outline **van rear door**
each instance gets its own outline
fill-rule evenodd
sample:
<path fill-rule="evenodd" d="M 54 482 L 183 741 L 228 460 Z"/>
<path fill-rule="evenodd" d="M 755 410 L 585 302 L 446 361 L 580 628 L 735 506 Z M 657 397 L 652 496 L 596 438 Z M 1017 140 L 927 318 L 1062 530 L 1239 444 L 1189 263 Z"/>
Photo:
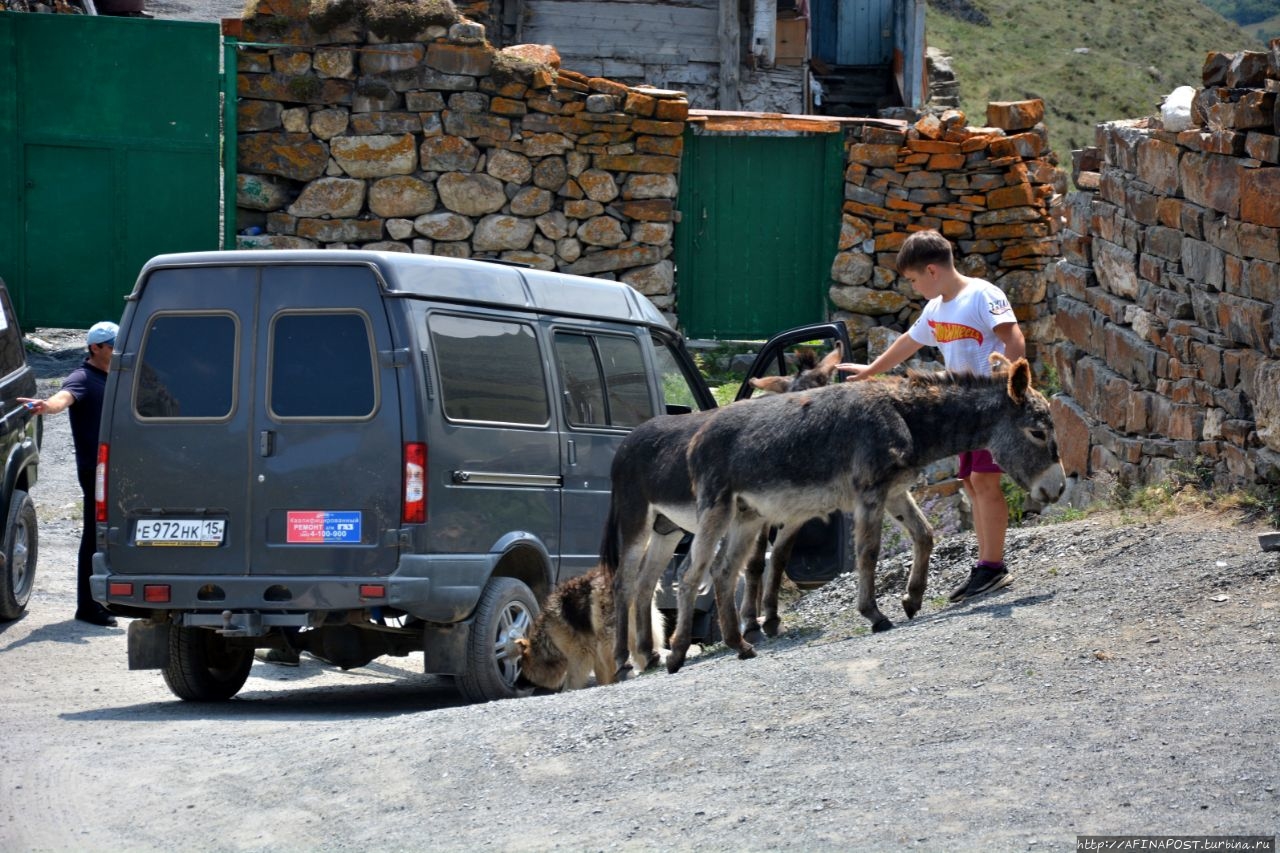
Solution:
<path fill-rule="evenodd" d="M 376 276 L 368 266 L 264 266 L 258 315 L 250 473 L 252 574 L 378 576 L 392 573 L 397 565 L 403 467 L 403 451 L 399 399 L 389 325 Z"/>
<path fill-rule="evenodd" d="M 245 574 L 249 559 L 249 461 L 255 309 L 258 291 L 258 270 L 252 266 L 162 268 L 150 274 L 140 299 L 126 307 L 125 338 L 116 342 L 115 367 L 109 374 L 103 420 L 103 441 L 109 445 L 107 552 L 114 573 L 168 575 Z"/>
<path fill-rule="evenodd" d="M 366 266 L 319 265 L 163 268 L 153 272 L 137 305 L 120 365 L 109 432 L 110 561 L 113 571 L 132 574 L 385 575 L 395 571 L 403 462 L 399 402 L 389 325 L 375 274 Z"/>

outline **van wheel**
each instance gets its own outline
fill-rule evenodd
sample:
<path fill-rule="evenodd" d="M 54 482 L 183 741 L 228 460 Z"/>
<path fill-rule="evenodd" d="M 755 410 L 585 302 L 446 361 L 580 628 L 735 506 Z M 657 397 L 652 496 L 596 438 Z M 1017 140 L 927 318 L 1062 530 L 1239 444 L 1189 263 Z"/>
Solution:
<path fill-rule="evenodd" d="M 236 694 L 247 680 L 253 661 L 253 649 L 230 647 L 225 638 L 209 629 L 175 626 L 169 627 L 169 658 L 162 674 L 171 691 L 179 698 L 189 701 L 210 702 L 227 700 Z"/>
<path fill-rule="evenodd" d="M 12 492 L 3 545 L 4 566 L 0 566 L 0 620 L 7 621 L 17 619 L 25 609 L 33 588 L 38 551 L 38 527 L 35 506 L 27 492 L 20 490 Z"/>
<path fill-rule="evenodd" d="M 457 686 L 464 697 L 473 702 L 483 702 L 516 697 L 519 693 L 515 686 L 520 670 L 519 659 L 508 655 L 507 646 L 509 641 L 527 636 L 539 609 L 533 592 L 521 580 L 505 577 L 490 578 L 482 594 L 468 640 L 465 672 L 457 677 Z"/>

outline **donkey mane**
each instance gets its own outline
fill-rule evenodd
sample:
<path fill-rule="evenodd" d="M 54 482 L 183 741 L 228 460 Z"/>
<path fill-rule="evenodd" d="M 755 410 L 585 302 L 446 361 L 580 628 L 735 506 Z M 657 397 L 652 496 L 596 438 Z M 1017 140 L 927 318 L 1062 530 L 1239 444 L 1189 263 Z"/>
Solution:
<path fill-rule="evenodd" d="M 1008 376 L 1004 374 L 980 375 L 969 373 L 954 373 L 947 371 L 926 371 L 913 369 L 908 371 L 905 382 L 913 388 L 928 388 L 951 387 L 966 389 L 1004 387 L 1008 381 Z"/>

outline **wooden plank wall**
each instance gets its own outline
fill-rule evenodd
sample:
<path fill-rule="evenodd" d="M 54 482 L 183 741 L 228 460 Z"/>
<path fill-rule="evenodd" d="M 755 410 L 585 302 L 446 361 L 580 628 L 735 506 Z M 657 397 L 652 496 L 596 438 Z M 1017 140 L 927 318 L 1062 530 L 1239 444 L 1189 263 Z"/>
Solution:
<path fill-rule="evenodd" d="M 680 88 L 685 86 L 714 85 L 718 74 L 718 0 L 683 0 L 655 3 L 650 0 L 524 0 L 525 16 L 520 37 L 523 42 L 553 44 L 560 54 L 563 67 L 594 76 Z"/>

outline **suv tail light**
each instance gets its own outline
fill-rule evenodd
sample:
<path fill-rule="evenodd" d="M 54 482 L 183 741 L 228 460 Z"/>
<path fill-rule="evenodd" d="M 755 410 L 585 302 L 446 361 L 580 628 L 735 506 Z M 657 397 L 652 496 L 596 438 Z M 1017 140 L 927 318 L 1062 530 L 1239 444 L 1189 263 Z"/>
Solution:
<path fill-rule="evenodd" d="M 402 523 L 424 523 L 427 517 L 426 468 L 427 463 L 426 444 L 421 442 L 409 442 L 404 444 L 403 506 Z"/>
<path fill-rule="evenodd" d="M 107 489 L 107 469 L 109 453 L 109 446 L 105 443 L 99 444 L 95 477 L 95 514 L 97 522 L 107 522 L 107 517 L 106 493 Z"/>

